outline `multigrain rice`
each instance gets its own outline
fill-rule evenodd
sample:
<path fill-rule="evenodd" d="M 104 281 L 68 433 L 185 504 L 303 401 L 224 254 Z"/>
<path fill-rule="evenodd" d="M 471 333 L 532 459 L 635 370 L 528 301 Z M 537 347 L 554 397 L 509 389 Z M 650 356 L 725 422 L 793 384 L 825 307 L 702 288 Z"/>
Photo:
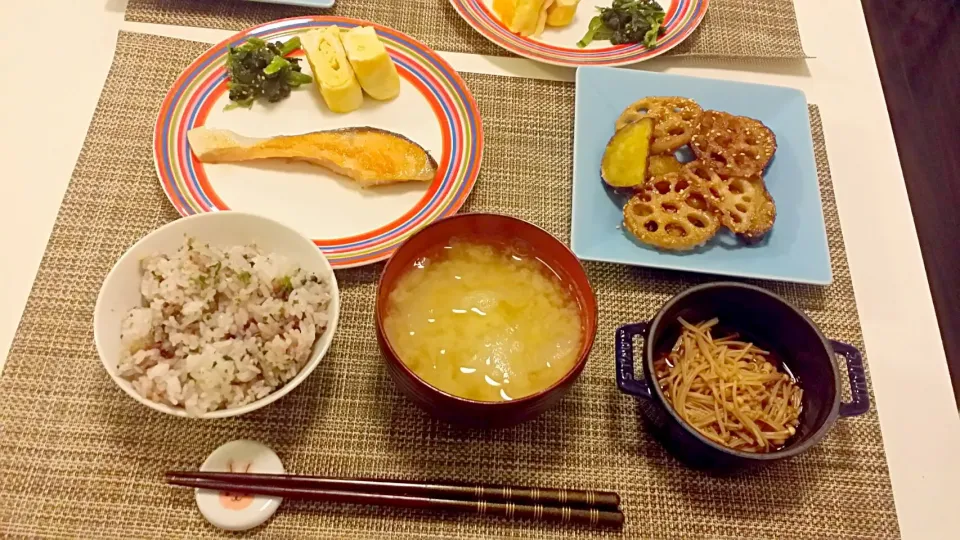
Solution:
<path fill-rule="evenodd" d="M 153 401 L 184 409 L 191 415 L 248 404 L 266 396 L 297 375 L 310 358 L 313 345 L 327 327 L 330 287 L 327 280 L 306 272 L 284 256 L 264 252 L 252 245 L 219 248 L 187 239 L 175 255 L 156 254 L 141 260 L 142 278 L 140 288 L 143 305 L 130 311 L 122 322 L 119 373 L 143 396 Z"/>

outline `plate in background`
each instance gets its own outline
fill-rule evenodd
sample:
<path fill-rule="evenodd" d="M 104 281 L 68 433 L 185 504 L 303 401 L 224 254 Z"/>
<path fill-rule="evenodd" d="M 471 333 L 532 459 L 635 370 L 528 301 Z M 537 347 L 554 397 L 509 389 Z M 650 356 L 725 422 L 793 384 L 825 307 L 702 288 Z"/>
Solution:
<path fill-rule="evenodd" d="M 263 3 L 282 4 L 300 6 L 322 8 L 330 8 L 335 4 L 335 0 L 246 0 L 249 1 L 253 1 Z"/>
<path fill-rule="evenodd" d="M 155 129 L 154 152 L 158 176 L 168 198 L 181 215 L 228 210 L 246 211 L 282 222 L 315 241 L 335 268 L 360 266 L 388 258 L 403 241 L 422 226 L 455 213 L 465 201 L 477 179 L 483 148 L 483 129 L 477 105 L 469 89 L 452 67 L 427 46 L 400 32 L 368 22 L 338 17 L 309 16 L 275 21 L 245 30 L 206 51 L 179 76 L 162 104 Z M 304 31 L 332 25 L 348 28 L 359 25 L 374 26 L 401 75 L 401 95 L 384 103 L 365 96 L 362 108 L 344 115 L 330 112 L 312 83 L 292 92 L 290 97 L 274 104 L 258 102 L 248 109 L 223 110 L 229 102 L 224 64 L 228 46 L 240 44 L 254 36 L 272 41 L 284 41 Z M 351 127 L 370 126 L 398 133 L 425 147 L 440 165 L 434 182 L 406 183 L 363 189 L 355 183 L 318 166 L 272 159 L 245 163 L 202 164 L 190 152 L 186 131 L 204 125 L 255 137 L 299 134 L 313 131 Z M 302 61 L 303 72 L 310 73 L 309 63 Z"/>
<path fill-rule="evenodd" d="M 649 49 L 640 44 L 611 45 L 609 41 L 595 41 L 581 49 L 576 44 L 585 35 L 591 19 L 598 14 L 597 7 L 610 7 L 613 0 L 580 0 L 572 24 L 559 28 L 547 27 L 539 37 L 523 37 L 510 31 L 495 13 L 493 7 L 494 0 L 450 0 L 452 5 L 466 22 L 482 35 L 494 43 L 518 55 L 550 64 L 572 66 L 595 65 L 620 65 L 638 62 L 658 56 L 668 51 L 690 36 L 701 22 L 708 8 L 709 0 L 658 0 L 665 13 L 664 25 L 665 33 L 659 37 L 657 48 Z"/>
<path fill-rule="evenodd" d="M 723 275 L 825 285 L 833 281 L 805 94 L 798 90 L 782 87 L 602 67 L 582 67 L 576 73 L 576 92 L 571 248 L 582 259 Z M 705 246 L 689 252 L 661 251 L 641 243 L 622 227 L 622 207 L 626 198 L 605 187 L 599 176 L 601 158 L 606 144 L 613 134 L 615 120 L 628 105 L 646 96 L 682 96 L 694 99 L 705 109 L 714 109 L 759 119 L 772 129 L 777 137 L 778 149 L 765 175 L 766 186 L 777 204 L 777 217 L 773 229 L 763 241 L 753 246 L 744 245 L 727 232 L 721 232 Z"/>

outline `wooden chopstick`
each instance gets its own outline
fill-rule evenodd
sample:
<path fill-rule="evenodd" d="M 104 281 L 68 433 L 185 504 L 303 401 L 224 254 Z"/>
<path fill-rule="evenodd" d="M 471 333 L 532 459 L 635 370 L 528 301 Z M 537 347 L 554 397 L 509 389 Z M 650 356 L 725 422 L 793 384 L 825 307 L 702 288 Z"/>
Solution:
<path fill-rule="evenodd" d="M 620 496 L 615 492 L 490 485 L 441 484 L 428 482 L 393 481 L 374 479 L 354 479 L 332 478 L 286 474 L 269 474 L 186 471 L 172 471 L 167 473 L 167 478 L 196 479 L 205 479 L 229 482 L 241 482 L 251 485 L 324 489 L 474 501 L 503 502 L 557 506 L 608 508 L 616 509 L 620 503 Z"/>
<path fill-rule="evenodd" d="M 252 483 L 244 481 L 226 481 L 204 478 L 188 478 L 167 474 L 167 482 L 174 485 L 203 489 L 311 500 L 434 510 L 439 510 L 545 521 L 551 521 L 589 525 L 621 526 L 625 516 L 618 510 L 592 508 L 575 508 L 568 506 L 549 506 L 541 504 L 519 504 L 512 502 L 495 502 L 484 500 L 464 500 L 355 491 L 324 489 L 313 487 L 291 487 Z"/>

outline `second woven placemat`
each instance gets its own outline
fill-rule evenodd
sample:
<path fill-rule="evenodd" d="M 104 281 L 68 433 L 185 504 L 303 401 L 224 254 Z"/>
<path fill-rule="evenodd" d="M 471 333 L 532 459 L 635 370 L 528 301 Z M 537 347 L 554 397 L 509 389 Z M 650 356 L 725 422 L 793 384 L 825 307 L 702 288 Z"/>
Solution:
<path fill-rule="evenodd" d="M 435 50 L 501 56 L 513 55 L 487 40 L 462 20 L 447 0 L 339 0 L 332 9 L 323 10 L 276 4 L 235 0 L 129 0 L 125 16 L 128 21 L 239 30 L 281 18 L 308 15 L 332 15 L 364 19 L 396 29 L 422 41 Z M 801 59 L 806 57 L 801 45 L 793 0 L 711 0 L 708 11 L 700 27 L 691 37 L 667 54 L 687 56 L 745 58 Z"/>
<path fill-rule="evenodd" d="M 624 322 L 648 319 L 669 296 L 709 278 L 597 263 L 587 265 L 600 307 L 598 339 L 585 371 L 561 406 L 532 421 L 507 430 L 477 431 L 455 428 L 426 416 L 398 393 L 386 374 L 373 331 L 372 312 L 379 265 L 338 272 L 343 313 L 331 351 L 316 372 L 291 394 L 260 411 L 234 419 L 195 422 L 150 411 L 123 394 L 103 371 L 92 340 L 92 313 L 99 286 L 114 262 L 135 240 L 178 216 L 165 199 L 154 173 L 150 137 L 160 102 L 177 75 L 206 45 L 167 38 L 124 33 L 33 287 L 0 384 L 0 533 L 17 537 L 132 538 L 194 538 L 227 536 L 202 520 L 189 491 L 170 488 L 161 481 L 165 470 L 195 468 L 220 444 L 238 438 L 258 439 L 276 450 L 289 471 L 328 475 L 457 480 L 614 490 L 622 494 L 627 523 L 622 531 L 592 530 L 395 510 L 286 501 L 269 523 L 249 534 L 265 538 L 321 537 L 342 539 L 417 538 L 453 539 L 478 538 L 895 538 L 899 533 L 877 415 L 840 420 L 822 444 L 795 459 L 735 478 L 714 478 L 681 466 L 643 429 L 636 400 L 618 393 L 614 382 L 613 331 Z M 486 136 L 483 171 L 466 209 L 507 213 L 535 222 L 566 241 L 569 235 L 574 88 L 572 84 L 464 73 L 483 114 Z M 811 116 L 835 282 L 827 288 L 763 282 L 804 309 L 829 336 L 863 347 L 818 114 L 814 107 Z"/>

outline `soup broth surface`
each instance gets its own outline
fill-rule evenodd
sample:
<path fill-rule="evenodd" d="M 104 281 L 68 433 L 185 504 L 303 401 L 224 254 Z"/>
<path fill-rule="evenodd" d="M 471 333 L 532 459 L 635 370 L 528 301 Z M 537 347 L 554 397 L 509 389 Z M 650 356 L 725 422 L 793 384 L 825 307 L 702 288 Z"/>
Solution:
<path fill-rule="evenodd" d="M 384 327 L 387 338 L 400 359 L 423 380 L 441 390 L 459 397 L 482 401 L 502 401 L 520 398 L 548 388 L 567 374 L 577 360 L 582 338 L 579 306 L 573 292 L 563 285 L 551 269 L 520 243 L 493 244 L 467 240 L 453 240 L 442 249 L 418 260 L 402 275 L 389 295 Z"/>

